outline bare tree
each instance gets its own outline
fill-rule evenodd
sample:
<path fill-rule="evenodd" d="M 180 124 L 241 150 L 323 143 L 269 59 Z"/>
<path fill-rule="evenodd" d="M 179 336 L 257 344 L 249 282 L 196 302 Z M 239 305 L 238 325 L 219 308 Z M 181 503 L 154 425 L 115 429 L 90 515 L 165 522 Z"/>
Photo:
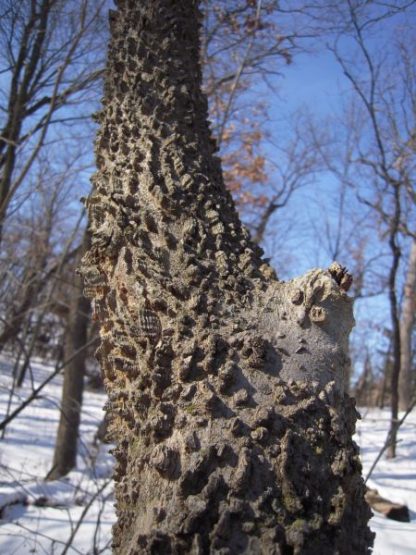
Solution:
<path fill-rule="evenodd" d="M 3 234 L 5 218 L 11 203 L 24 183 L 48 137 L 51 138 L 50 127 L 56 123 L 65 124 L 67 138 L 73 124 L 89 116 L 91 109 L 85 101 L 90 93 L 96 94 L 94 90 L 102 74 L 101 43 L 104 31 L 102 16 L 104 0 L 97 2 L 82 0 L 81 4 L 72 0 L 36 0 L 29 2 L 22 0 L 4 0 L 1 5 L 0 42 L 4 54 L 0 70 L 8 88 L 0 103 L 2 115 L 0 130 L 0 241 Z M 87 112 L 82 110 L 87 105 Z"/>
<path fill-rule="evenodd" d="M 60 265 L 60 252 L 55 252 L 61 238 L 55 229 L 59 226 L 62 207 L 66 199 L 67 188 L 71 183 L 64 168 L 57 176 L 48 165 L 39 164 L 32 184 L 36 199 L 33 203 L 26 203 L 26 213 L 17 215 L 4 238 L 1 265 L 3 272 L 3 281 L 0 293 L 0 304 L 3 315 L 3 328 L 0 334 L 0 351 L 15 341 L 20 332 L 25 321 L 45 300 L 44 292 L 49 289 L 51 281 Z M 64 260 L 72 255 L 72 248 L 64 254 Z"/>
<path fill-rule="evenodd" d="M 3 329 L 0 335 L 0 347 L 14 347 L 17 385 L 21 384 L 30 368 L 31 357 L 42 339 L 49 340 L 46 330 L 51 321 L 59 321 L 62 339 L 68 345 L 76 337 L 79 343 L 80 327 L 77 318 L 84 319 L 82 311 L 76 318 L 69 307 L 58 298 L 74 291 L 62 281 L 67 261 L 71 263 L 79 248 L 66 249 L 63 257 L 56 253 L 68 238 L 59 232 L 59 217 L 74 220 L 59 204 L 59 214 L 54 202 L 71 181 L 62 154 L 63 144 L 70 146 L 69 163 L 72 174 L 82 175 L 88 154 L 80 153 L 78 143 L 88 140 L 88 119 L 102 72 L 100 40 L 103 34 L 102 9 L 104 2 L 96 3 L 86 0 L 80 5 L 72 0 L 39 2 L 6 4 L 0 35 L 9 46 L 8 55 L 10 64 L 4 67 L 5 82 L 4 96 L 8 101 L 3 108 L 6 115 L 3 134 L 5 155 L 11 162 L 3 172 L 5 197 L 2 221 L 8 215 L 7 233 L 3 235 L 2 267 L 8 278 L 5 282 Z M 272 18 L 278 6 L 273 2 L 265 1 L 256 6 L 252 2 L 225 4 L 219 9 L 208 2 L 205 13 L 204 56 L 207 77 L 206 83 L 216 108 L 221 97 L 222 109 L 215 126 L 219 143 L 225 140 L 225 131 L 237 121 L 240 128 L 233 138 L 235 150 L 244 143 L 251 152 L 255 136 L 262 137 L 262 133 L 241 129 L 242 121 L 236 117 L 236 108 L 241 109 L 249 82 L 258 76 L 272 75 L 281 59 L 286 64 L 294 47 L 293 38 L 276 34 L 272 41 L 269 34 L 276 30 Z M 79 355 L 71 362 L 65 374 L 62 412 L 54 465 L 49 477 L 56 477 L 72 467 L 75 460 L 78 419 L 82 389 L 76 390 L 83 380 L 70 378 L 82 365 L 79 360 L 87 354 L 81 350 Z M 245 170 L 251 181 L 260 157 L 250 155 Z M 291 188 L 285 181 L 280 194 L 274 193 L 274 202 L 285 203 Z M 16 233 L 26 254 L 16 263 Z M 21 233 L 28 209 L 34 211 L 32 225 L 26 222 L 25 239 Z M 42 204 L 43 194 L 51 191 L 51 201 L 43 211 Z M 35 237 L 42 237 L 44 249 L 39 250 Z M 46 159 L 54 167 L 45 172 L 43 163 Z M 229 175 L 237 176 L 236 167 L 230 168 Z M 68 329 L 68 319 L 76 325 L 74 330 Z M 28 59 L 33 71 L 25 70 Z M 268 219 L 267 215 L 262 224 L 263 233 Z M 17 64 L 12 63 L 13 57 L 22 61 Z M 71 234 L 69 224 L 66 231 Z"/>
<path fill-rule="evenodd" d="M 360 0 L 349 0 L 343 4 L 335 5 L 330 9 L 337 34 L 332 50 L 349 84 L 355 99 L 346 112 L 347 118 L 344 123 L 347 129 L 344 159 L 338 168 L 331 158 L 327 163 L 343 187 L 351 187 L 366 210 L 370 211 L 379 231 L 381 251 L 389 254 L 388 274 L 384 281 L 387 292 L 391 323 L 392 365 L 390 380 L 391 410 L 391 424 L 389 448 L 389 455 L 394 456 L 395 452 L 399 399 L 398 387 L 401 364 L 400 302 L 402 254 L 405 243 L 414 236 L 414 226 L 412 222 L 415 204 L 413 187 L 415 166 L 413 143 L 415 125 L 414 114 L 414 101 L 415 69 L 412 60 L 411 32 L 402 16 L 404 11 L 412 6 L 415 2 L 394 2 L 383 5 L 376 2 L 371 4 Z M 400 40 L 396 39 L 388 53 L 380 54 L 380 45 L 374 45 L 373 34 L 380 22 L 388 21 L 387 29 L 394 29 L 394 16 L 398 17 L 401 25 Z"/>
<path fill-rule="evenodd" d="M 77 249 L 77 228 L 80 212 L 78 204 L 74 210 L 74 199 L 78 199 L 91 155 L 89 147 L 82 144 L 84 139 L 90 144 L 94 127 L 88 121 L 97 104 L 97 96 L 104 65 L 101 45 L 106 36 L 107 28 L 103 10 L 106 1 L 43 0 L 19 1 L 3 0 L 0 9 L 0 42 L 3 55 L 0 64 L 1 75 L 0 120 L 0 238 L 1 246 L 0 269 L 2 280 L 0 290 L 0 311 L 1 317 L 0 350 L 8 346 L 14 359 L 14 385 L 20 386 L 31 368 L 31 360 L 40 345 L 54 347 L 54 355 L 59 359 L 59 342 L 64 330 L 56 313 L 57 297 L 65 267 L 75 256 Z"/>

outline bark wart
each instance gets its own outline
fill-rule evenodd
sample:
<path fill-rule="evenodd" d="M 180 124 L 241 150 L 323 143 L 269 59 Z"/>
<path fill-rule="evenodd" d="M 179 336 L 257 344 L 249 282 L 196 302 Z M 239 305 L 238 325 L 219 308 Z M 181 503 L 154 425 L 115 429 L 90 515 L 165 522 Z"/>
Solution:
<path fill-rule="evenodd" d="M 111 35 L 103 106 L 97 117 L 101 124 L 96 146 L 98 170 L 93 179 L 94 189 L 87 203 L 93 240 L 81 266 L 100 326 L 101 344 L 98 352 L 109 397 L 110 432 L 117 440 L 115 473 L 118 521 L 114 529 L 114 553 L 366 553 L 373 537 L 366 525 L 371 512 L 366 504 L 357 448 L 351 439 L 356 417 L 354 403 L 343 391 L 348 333 L 353 323 L 350 299 L 339 285 L 343 272 L 315 270 L 289 283 L 279 282 L 239 220 L 230 195 L 224 188 L 221 169 L 209 131 L 206 99 L 202 94 L 198 36 L 200 16 L 197 1 L 149 0 L 138 2 L 119 0 L 117 11 L 110 13 Z"/>

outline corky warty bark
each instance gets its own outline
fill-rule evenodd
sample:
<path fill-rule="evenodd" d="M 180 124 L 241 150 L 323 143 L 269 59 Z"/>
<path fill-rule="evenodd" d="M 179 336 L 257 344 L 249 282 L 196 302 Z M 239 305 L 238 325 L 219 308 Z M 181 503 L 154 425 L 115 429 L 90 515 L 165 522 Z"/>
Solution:
<path fill-rule="evenodd" d="M 92 298 L 101 329 L 100 360 L 109 397 L 110 431 L 117 440 L 115 473 L 118 521 L 114 529 L 114 552 L 119 554 L 148 553 L 294 553 L 301 554 L 366 553 L 373 537 L 366 526 L 370 513 L 365 501 L 357 449 L 351 439 L 356 417 L 353 401 L 343 394 L 343 373 L 348 362 L 347 341 L 352 322 L 351 302 L 340 285 L 346 277 L 337 265 L 329 271 L 316 270 L 286 284 L 278 281 L 239 221 L 230 195 L 224 188 L 220 164 L 208 129 L 206 100 L 201 91 L 201 72 L 198 59 L 200 14 L 195 0 L 118 0 L 118 10 L 110 14 L 111 34 L 103 106 L 97 117 L 101 124 L 96 146 L 98 170 L 93 179 L 94 189 L 87 202 L 93 241 L 82 265 L 87 295 Z"/>

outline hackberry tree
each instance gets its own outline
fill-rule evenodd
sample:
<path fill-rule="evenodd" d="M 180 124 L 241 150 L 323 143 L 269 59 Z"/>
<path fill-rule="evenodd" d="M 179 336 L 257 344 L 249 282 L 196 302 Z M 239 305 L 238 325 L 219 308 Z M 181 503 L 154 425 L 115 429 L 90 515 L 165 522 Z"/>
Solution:
<path fill-rule="evenodd" d="M 111 33 L 103 105 L 97 117 L 101 125 L 96 144 L 97 168 L 88 205 L 92 242 L 81 267 L 100 327 L 101 343 L 99 354 L 109 398 L 110 433 L 117 439 L 115 472 L 118 520 L 114 530 L 114 553 L 367 553 L 372 537 L 367 525 L 370 512 L 364 500 L 357 446 L 351 441 L 356 415 L 353 402 L 344 392 L 344 375 L 348 365 L 347 340 L 353 321 L 350 301 L 346 293 L 351 279 L 347 272 L 336 263 L 327 270 L 315 270 L 290 282 L 279 282 L 240 222 L 230 195 L 226 190 L 207 121 L 207 102 L 202 92 L 199 60 L 199 12 L 197 0 L 148 0 L 119 0 L 110 17 Z"/>

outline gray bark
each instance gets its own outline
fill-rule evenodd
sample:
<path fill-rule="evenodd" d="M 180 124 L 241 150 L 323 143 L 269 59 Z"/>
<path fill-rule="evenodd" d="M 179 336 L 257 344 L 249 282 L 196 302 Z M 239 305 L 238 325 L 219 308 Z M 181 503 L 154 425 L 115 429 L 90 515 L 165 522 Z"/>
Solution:
<path fill-rule="evenodd" d="M 414 387 L 412 387 L 412 375 L 411 371 L 412 359 L 412 333 L 415 321 L 416 303 L 416 240 L 413 240 L 410 253 L 406 278 L 404 289 L 404 296 L 400 324 L 401 357 L 400 364 L 399 391 L 399 405 L 401 410 L 407 410 L 412 400 L 414 393 Z"/>
<path fill-rule="evenodd" d="M 149 553 L 292 553 L 301 554 L 367 553 L 373 537 L 366 524 L 371 513 L 366 503 L 357 446 L 351 441 L 356 415 L 353 401 L 344 394 L 344 374 L 348 365 L 347 340 L 353 322 L 351 302 L 342 287 L 349 278 L 338 265 L 328 271 L 314 270 L 290 283 L 279 282 L 240 223 L 230 194 L 225 190 L 220 165 L 207 125 L 207 102 L 201 92 L 198 1 L 148 0 L 137 2 L 118 0 L 118 11 L 110 13 L 111 37 L 103 107 L 97 117 L 101 124 L 96 147 L 98 170 L 93 180 L 94 189 L 87 203 L 93 244 L 83 260 L 82 270 L 100 327 L 101 345 L 98 352 L 109 397 L 110 434 L 117 439 L 115 472 L 118 521 L 114 529 L 113 551 L 118 554 Z"/>

